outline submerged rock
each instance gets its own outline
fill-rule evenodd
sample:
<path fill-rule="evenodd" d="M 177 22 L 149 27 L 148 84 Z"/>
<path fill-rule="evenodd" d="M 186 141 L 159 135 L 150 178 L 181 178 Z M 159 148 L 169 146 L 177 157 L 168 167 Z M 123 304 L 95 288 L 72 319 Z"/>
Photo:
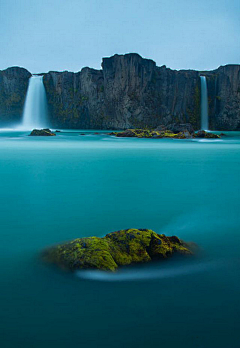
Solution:
<path fill-rule="evenodd" d="M 107 234 L 104 238 L 94 237 L 81 238 L 58 245 L 48 249 L 43 252 L 43 257 L 45 261 L 56 264 L 61 267 L 71 270 L 86 269 L 94 269 L 115 271 L 118 267 L 133 264 L 149 262 L 155 260 L 162 260 L 170 257 L 175 254 L 188 255 L 193 254 L 189 245 L 175 236 L 167 237 L 163 234 L 158 234 L 151 230 L 147 229 L 127 229 Z"/>
<path fill-rule="evenodd" d="M 29 136 L 56 136 L 55 132 L 54 134 L 50 129 L 33 129 Z"/>

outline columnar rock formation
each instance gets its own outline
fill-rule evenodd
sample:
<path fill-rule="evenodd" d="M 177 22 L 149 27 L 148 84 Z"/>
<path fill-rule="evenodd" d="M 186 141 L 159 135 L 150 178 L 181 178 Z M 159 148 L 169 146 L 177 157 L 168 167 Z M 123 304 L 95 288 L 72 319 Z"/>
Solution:
<path fill-rule="evenodd" d="M 200 126 L 200 74 L 207 76 L 209 104 L 209 119 L 210 129 L 240 130 L 240 65 L 229 65 L 221 67 L 216 70 L 200 72 L 191 70 L 174 71 L 165 66 L 157 67 L 154 61 L 143 58 L 137 54 L 125 54 L 103 59 L 101 70 L 86 68 L 77 73 L 67 72 L 50 72 L 45 74 L 43 79 L 46 90 L 51 121 L 53 127 L 61 128 L 122 129 L 134 127 L 156 127 L 161 124 L 190 122 L 198 130 Z M 0 124 L 19 120 L 22 115 L 23 103 L 27 88 L 28 80 L 31 75 L 27 70 L 20 68 L 10 68 L 4 71 L 0 71 Z"/>
<path fill-rule="evenodd" d="M 22 116 L 24 104 L 25 97 L 27 92 L 28 85 L 28 81 L 32 74 L 25 69 L 17 67 L 12 67 L 7 69 L 0 72 L 0 127 L 13 123 L 19 122 Z"/>
<path fill-rule="evenodd" d="M 97 70 L 85 68 L 79 73 L 62 72 L 64 73 L 50 72 L 44 76 L 44 83 L 46 88 L 50 110 L 50 114 L 55 116 L 52 120 L 54 125 L 60 127 L 118 129 L 134 127 L 155 127 L 162 123 L 177 122 L 193 122 L 198 128 L 200 113 L 200 84 L 198 71 L 174 71 L 163 66 L 159 68 L 152 60 L 144 59 L 137 54 L 128 54 L 123 56 L 116 55 L 110 58 L 104 58 L 102 64 L 102 70 Z"/>
<path fill-rule="evenodd" d="M 204 72 L 207 78 L 208 87 L 209 111 L 209 123 L 210 129 L 229 130 L 240 130 L 240 65 L 225 65 L 227 66 L 222 66 L 215 70 L 210 72 Z"/>

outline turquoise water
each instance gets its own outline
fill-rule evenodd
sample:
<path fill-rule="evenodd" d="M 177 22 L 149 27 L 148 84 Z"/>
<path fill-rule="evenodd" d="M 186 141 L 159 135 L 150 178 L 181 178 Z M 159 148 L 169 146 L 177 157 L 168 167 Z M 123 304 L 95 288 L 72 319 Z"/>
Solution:
<path fill-rule="evenodd" d="M 60 133 L 54 138 L 31 138 L 25 132 L 0 131 L 0 169 L 1 273 L 1 348 L 75 347 L 134 348 L 140 347 L 239 348 L 239 309 L 240 273 L 239 269 L 240 223 L 239 205 L 240 183 L 240 133 L 231 133 L 219 140 L 204 140 L 124 139 L 111 137 L 104 134 L 94 135 L 91 131 L 82 136 L 77 132 Z M 70 275 L 43 264 L 39 258 L 39 252 L 46 246 L 74 238 L 93 235 L 102 236 L 109 232 L 130 227 L 150 228 L 157 232 L 196 242 L 201 248 L 200 257 L 189 261 L 172 260 L 168 263 L 131 268 L 112 276 L 104 273 L 88 272 Z"/>

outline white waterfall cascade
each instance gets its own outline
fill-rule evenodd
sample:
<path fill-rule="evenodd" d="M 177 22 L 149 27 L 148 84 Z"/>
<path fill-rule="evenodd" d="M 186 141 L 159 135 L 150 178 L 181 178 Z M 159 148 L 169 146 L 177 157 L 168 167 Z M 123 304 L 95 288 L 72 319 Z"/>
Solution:
<path fill-rule="evenodd" d="M 204 130 L 208 130 L 209 126 L 208 121 L 208 99 L 207 84 L 206 77 L 204 76 L 200 76 L 201 82 L 201 129 Z"/>
<path fill-rule="evenodd" d="M 31 130 L 35 128 L 48 128 L 47 119 L 48 121 L 47 102 L 45 88 L 43 82 L 43 76 L 39 75 L 31 75 L 33 76 L 29 79 L 29 83 L 25 103 L 24 107 L 23 120 L 22 124 L 19 128 L 26 130 Z"/>

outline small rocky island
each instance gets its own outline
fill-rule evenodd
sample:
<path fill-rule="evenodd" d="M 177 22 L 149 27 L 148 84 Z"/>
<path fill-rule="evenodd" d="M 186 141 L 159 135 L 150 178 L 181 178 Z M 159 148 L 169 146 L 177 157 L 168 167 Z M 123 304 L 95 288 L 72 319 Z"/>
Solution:
<path fill-rule="evenodd" d="M 189 139 L 198 138 L 203 138 L 216 139 L 221 137 L 216 134 L 202 130 L 200 130 L 196 134 L 191 124 L 171 124 L 167 126 L 162 125 L 154 129 L 129 129 L 119 132 L 113 132 L 108 134 L 118 137 L 126 137 L 149 138 L 153 138 L 157 139 L 162 138 Z"/>
<path fill-rule="evenodd" d="M 158 234 L 151 230 L 147 229 L 127 229 L 109 233 L 104 238 L 92 237 L 81 238 L 52 247 L 44 251 L 42 255 L 44 260 L 50 263 L 56 264 L 62 268 L 70 270 L 89 269 L 96 269 L 110 271 L 116 271 L 119 267 L 132 264 L 145 263 L 152 261 L 166 259 L 176 254 L 187 256 L 194 254 L 191 248 L 191 243 L 187 243 L 181 240 L 177 236 L 168 237 L 163 234 Z"/>
<path fill-rule="evenodd" d="M 55 132 L 54 134 L 50 129 L 33 129 L 31 133 L 30 132 L 29 136 L 56 136 Z"/>

